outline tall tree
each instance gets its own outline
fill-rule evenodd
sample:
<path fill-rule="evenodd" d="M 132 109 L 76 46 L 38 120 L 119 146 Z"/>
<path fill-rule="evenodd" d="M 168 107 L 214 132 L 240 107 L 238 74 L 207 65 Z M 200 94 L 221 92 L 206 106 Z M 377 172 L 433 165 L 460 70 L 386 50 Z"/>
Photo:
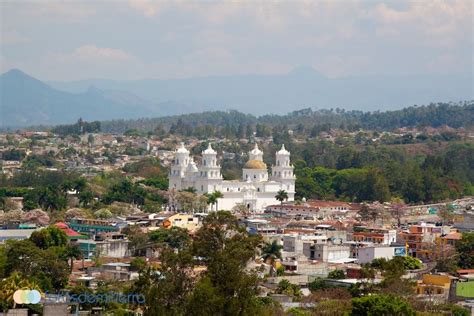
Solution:
<path fill-rule="evenodd" d="M 280 190 L 276 193 L 278 194 L 274 197 L 279 201 L 280 201 L 281 204 L 283 204 L 283 200 L 284 201 L 288 199 L 288 193 L 284 190 Z"/>

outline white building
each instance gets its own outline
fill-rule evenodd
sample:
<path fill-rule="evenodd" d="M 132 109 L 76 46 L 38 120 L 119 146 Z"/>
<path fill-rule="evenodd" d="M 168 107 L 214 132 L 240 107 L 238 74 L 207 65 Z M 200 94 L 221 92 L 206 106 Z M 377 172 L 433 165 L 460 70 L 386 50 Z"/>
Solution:
<path fill-rule="evenodd" d="M 358 248 L 357 257 L 357 262 L 360 264 L 371 263 L 374 259 L 378 259 L 383 258 L 387 260 L 392 260 L 395 255 L 395 251 L 396 247 L 384 246 L 370 246 Z M 403 248 L 402 246 L 397 248 Z"/>
<path fill-rule="evenodd" d="M 290 152 L 285 149 L 284 145 L 276 154 L 276 165 L 272 166 L 270 176 L 267 166 L 263 161 L 263 153 L 256 144 L 253 150 L 249 151 L 249 159 L 243 168 L 241 180 L 224 180 L 217 159 L 217 152 L 213 150 L 210 144 L 207 149 L 202 152 L 202 164 L 198 166 L 190 156 L 183 142 L 180 148 L 176 150 L 169 176 L 169 189 L 182 190 L 191 187 L 199 194 L 210 193 L 217 191 L 223 193 L 224 197 L 218 200 L 219 209 L 230 210 L 238 203 L 243 203 L 251 211 L 262 211 L 268 206 L 279 202 L 275 197 L 279 190 L 287 191 L 289 201 L 294 200 L 295 184 L 295 178 L 290 160 Z"/>

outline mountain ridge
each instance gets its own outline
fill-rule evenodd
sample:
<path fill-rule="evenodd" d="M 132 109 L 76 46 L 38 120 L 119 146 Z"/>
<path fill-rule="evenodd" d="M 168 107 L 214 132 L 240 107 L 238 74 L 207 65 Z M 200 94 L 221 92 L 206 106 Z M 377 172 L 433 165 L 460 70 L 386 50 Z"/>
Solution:
<path fill-rule="evenodd" d="M 416 104 L 428 104 L 432 102 L 444 102 L 474 99 L 472 78 L 471 74 L 437 75 L 402 75 L 363 77 L 353 77 L 333 79 L 326 77 L 311 67 L 301 66 L 286 74 L 272 75 L 256 75 L 214 76 L 180 79 L 168 79 L 115 80 L 103 79 L 85 80 L 66 82 L 44 82 L 32 77 L 17 68 L 0 75 L 0 127 L 14 126 L 51 125 L 75 122 L 79 117 L 88 120 L 134 119 L 138 118 L 177 115 L 195 112 L 222 110 L 234 110 L 255 115 L 282 114 L 303 108 L 321 109 L 338 107 L 348 110 L 361 110 L 366 111 L 398 109 Z"/>

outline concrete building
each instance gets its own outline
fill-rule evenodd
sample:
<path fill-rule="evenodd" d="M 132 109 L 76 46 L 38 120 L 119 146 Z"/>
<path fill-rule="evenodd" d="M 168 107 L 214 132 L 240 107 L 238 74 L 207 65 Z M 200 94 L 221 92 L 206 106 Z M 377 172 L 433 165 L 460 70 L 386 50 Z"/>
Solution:
<path fill-rule="evenodd" d="M 346 245 L 337 245 L 330 243 L 325 244 L 315 244 L 310 247 L 310 259 L 318 260 L 320 261 L 334 263 L 342 263 L 356 261 L 350 259 L 350 247 Z"/>
<path fill-rule="evenodd" d="M 0 244 L 4 243 L 7 240 L 19 240 L 28 239 L 31 235 L 36 229 L 0 229 Z"/>
<path fill-rule="evenodd" d="M 383 258 L 389 260 L 390 260 L 399 253 L 403 253 L 404 253 L 405 247 L 376 246 L 368 246 L 366 247 L 358 248 L 357 255 L 357 263 L 361 264 L 370 263 L 375 259 L 379 259 Z M 402 252 L 399 251 L 401 247 Z"/>
<path fill-rule="evenodd" d="M 318 244 L 326 244 L 328 240 L 327 236 L 323 235 L 318 236 L 314 235 L 306 235 L 293 234 L 289 235 L 283 235 L 283 251 L 291 253 L 299 254 L 303 254 L 307 258 L 311 258 L 311 246 Z"/>
<path fill-rule="evenodd" d="M 385 245 L 389 245 L 397 241 L 397 231 L 393 229 L 373 228 L 358 226 L 354 226 L 352 234 L 348 234 L 348 240 L 352 240 L 358 242 L 367 242 L 377 244 Z"/>

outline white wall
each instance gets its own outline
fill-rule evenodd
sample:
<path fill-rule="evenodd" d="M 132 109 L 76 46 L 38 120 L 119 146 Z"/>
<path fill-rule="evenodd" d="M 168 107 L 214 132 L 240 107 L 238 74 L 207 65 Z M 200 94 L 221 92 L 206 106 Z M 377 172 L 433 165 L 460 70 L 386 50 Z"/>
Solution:
<path fill-rule="evenodd" d="M 388 260 L 392 259 L 394 256 L 394 247 L 364 247 L 358 249 L 358 263 L 363 264 L 372 262 L 375 259 L 380 258 L 384 258 Z"/>

